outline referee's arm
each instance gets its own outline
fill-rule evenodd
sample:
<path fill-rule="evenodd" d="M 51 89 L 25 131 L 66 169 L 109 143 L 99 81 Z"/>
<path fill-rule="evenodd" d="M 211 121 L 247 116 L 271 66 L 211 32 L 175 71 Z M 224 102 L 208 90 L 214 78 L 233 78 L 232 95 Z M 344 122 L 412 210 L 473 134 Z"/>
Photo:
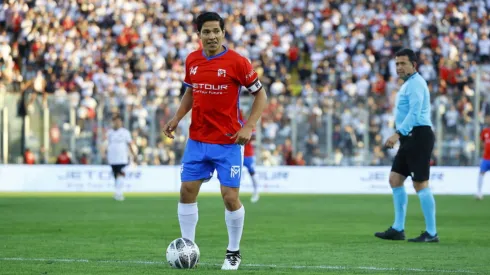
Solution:
<path fill-rule="evenodd" d="M 408 135 L 417 121 L 417 117 L 421 115 L 422 105 L 424 94 L 424 87 L 413 81 L 407 87 L 407 91 L 406 91 L 409 96 L 409 110 L 405 118 L 397 130 L 404 136 Z"/>

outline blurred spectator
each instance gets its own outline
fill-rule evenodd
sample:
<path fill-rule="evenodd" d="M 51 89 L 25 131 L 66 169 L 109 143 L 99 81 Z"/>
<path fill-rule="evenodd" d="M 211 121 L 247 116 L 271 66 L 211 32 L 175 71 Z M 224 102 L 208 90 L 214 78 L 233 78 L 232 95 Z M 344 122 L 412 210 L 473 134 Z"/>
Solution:
<path fill-rule="evenodd" d="M 190 52 L 199 48 L 199 40 L 192 23 L 197 14 L 205 10 L 218 11 L 225 19 L 227 45 L 250 59 L 270 95 L 270 103 L 261 121 L 262 139 L 257 153 L 264 164 L 350 165 L 360 162 L 373 165 L 389 165 L 393 152 L 383 150 L 383 142 L 393 131 L 393 101 L 401 81 L 397 78 L 393 54 L 403 47 L 410 47 L 419 54 L 418 71 L 429 83 L 435 119 L 439 108 L 444 108 L 441 128 L 435 120 L 435 131 L 442 131 L 440 164 L 465 163 L 474 156 L 473 118 L 481 116 L 475 112 L 475 81 L 477 66 L 490 62 L 489 15 L 489 1 L 399 1 L 367 2 L 331 0 L 327 1 L 261 0 L 241 2 L 237 1 L 170 0 L 68 1 L 45 0 L 41 1 L 9 0 L 2 4 L 0 14 L 0 79 L 6 90 L 22 93 L 18 114 L 26 117 L 35 105 L 48 106 L 53 113 L 53 124 L 66 125 L 70 118 L 70 107 L 76 108 L 76 129 L 66 128 L 62 135 L 76 135 L 75 158 L 85 153 L 85 159 L 97 160 L 98 151 L 97 138 L 107 130 L 112 113 L 119 112 L 133 134 L 140 153 L 139 163 L 151 165 L 180 163 L 189 121 L 182 121 L 178 139 L 169 140 L 160 136 L 161 127 L 175 112 L 183 92 L 184 60 Z M 485 92 L 480 94 L 482 106 L 488 106 L 489 95 Z M 482 82 L 482 91 L 488 90 Z"/>
<path fill-rule="evenodd" d="M 24 159 L 23 163 L 29 165 L 36 164 L 35 156 L 31 151 L 29 148 L 27 148 L 24 153 Z"/>
<path fill-rule="evenodd" d="M 70 156 L 66 149 L 62 149 L 61 153 L 58 155 L 57 159 L 56 164 L 66 165 L 68 164 L 72 164 L 72 161 Z"/>

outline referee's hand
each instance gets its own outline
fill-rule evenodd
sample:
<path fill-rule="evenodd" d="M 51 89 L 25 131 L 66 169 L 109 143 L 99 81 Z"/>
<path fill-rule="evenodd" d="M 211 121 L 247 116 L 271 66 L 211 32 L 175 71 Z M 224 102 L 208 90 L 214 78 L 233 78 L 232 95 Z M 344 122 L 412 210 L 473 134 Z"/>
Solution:
<path fill-rule="evenodd" d="M 400 137 L 399 135 L 395 133 L 394 135 L 393 135 L 389 138 L 388 139 L 385 144 L 385 147 L 391 149 L 394 147 L 394 146 L 398 141 Z"/>

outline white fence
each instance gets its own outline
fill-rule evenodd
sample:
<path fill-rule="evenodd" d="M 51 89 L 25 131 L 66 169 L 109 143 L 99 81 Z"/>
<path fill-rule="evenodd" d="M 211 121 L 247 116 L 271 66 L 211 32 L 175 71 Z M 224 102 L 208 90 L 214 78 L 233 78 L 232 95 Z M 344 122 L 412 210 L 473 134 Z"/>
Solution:
<path fill-rule="evenodd" d="M 279 167 L 257 167 L 257 173 L 261 191 L 269 193 L 326 194 L 387 194 L 391 193 L 388 182 L 390 167 L 305 167 L 281 166 Z M 26 165 L 0 165 L 0 192 L 112 192 L 114 185 L 110 166 L 48 165 L 31 166 Z M 124 191 L 128 192 L 178 192 L 180 187 L 180 166 L 145 166 L 143 167 L 127 167 L 126 172 Z M 475 194 L 478 175 L 478 167 L 432 167 L 431 172 L 431 187 L 435 194 Z M 210 182 L 203 184 L 201 192 L 219 192 L 219 183 L 215 175 Z M 243 171 L 241 192 L 252 192 L 252 187 L 250 177 L 245 168 Z M 408 193 L 414 194 L 410 178 L 406 183 Z M 484 185 L 484 193 L 490 193 L 490 183 Z"/>

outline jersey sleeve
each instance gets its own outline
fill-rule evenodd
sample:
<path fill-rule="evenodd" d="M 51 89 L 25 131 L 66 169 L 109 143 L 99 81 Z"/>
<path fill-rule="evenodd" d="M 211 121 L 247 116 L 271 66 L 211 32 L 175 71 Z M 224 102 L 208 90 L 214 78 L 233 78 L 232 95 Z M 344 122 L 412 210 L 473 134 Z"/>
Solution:
<path fill-rule="evenodd" d="M 253 68 L 251 62 L 247 59 L 245 57 L 241 57 L 239 61 L 238 60 L 237 76 L 240 83 L 243 86 L 252 94 L 257 92 L 261 90 L 262 89 L 262 85 L 258 78 L 257 74 Z"/>
<path fill-rule="evenodd" d="M 192 88 L 192 82 L 190 78 L 190 57 L 189 55 L 186 59 L 185 64 L 185 76 L 184 80 L 183 85 L 188 88 Z"/>

